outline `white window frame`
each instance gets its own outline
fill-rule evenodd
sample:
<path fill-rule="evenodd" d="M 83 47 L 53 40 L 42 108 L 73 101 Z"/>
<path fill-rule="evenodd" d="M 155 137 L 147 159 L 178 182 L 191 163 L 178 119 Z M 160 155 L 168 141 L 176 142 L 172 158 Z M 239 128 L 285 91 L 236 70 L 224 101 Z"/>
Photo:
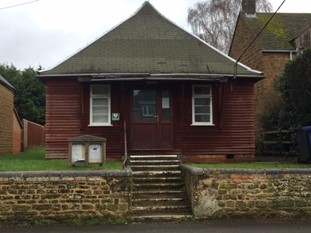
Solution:
<path fill-rule="evenodd" d="M 195 126 L 214 126 L 213 121 L 213 102 L 212 97 L 213 95 L 212 90 L 212 86 L 210 85 L 193 85 L 192 88 L 192 124 L 190 125 Z M 196 122 L 195 119 L 195 98 L 199 98 L 197 97 L 203 98 L 201 97 L 209 98 L 210 100 L 209 106 L 210 108 L 210 121 L 208 122 Z M 194 90 L 196 87 L 208 87 L 210 91 L 208 92 L 211 94 L 196 94 L 195 95 Z"/>
<path fill-rule="evenodd" d="M 102 84 L 92 84 L 94 85 L 90 85 L 90 111 L 89 122 L 89 126 L 112 126 L 111 123 L 111 89 L 110 85 Z M 108 100 L 108 121 L 106 122 L 93 122 L 93 98 L 107 98 Z M 93 94 L 93 90 L 92 92 L 94 86 L 101 86 L 104 88 L 108 88 L 108 94 Z"/>

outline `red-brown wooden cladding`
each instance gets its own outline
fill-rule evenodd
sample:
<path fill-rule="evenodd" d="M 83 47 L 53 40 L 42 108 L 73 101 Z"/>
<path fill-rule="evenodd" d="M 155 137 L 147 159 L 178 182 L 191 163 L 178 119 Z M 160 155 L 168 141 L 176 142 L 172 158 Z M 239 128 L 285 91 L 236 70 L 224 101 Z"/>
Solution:
<path fill-rule="evenodd" d="M 233 155 L 237 157 L 249 157 L 254 156 L 255 145 L 254 130 L 254 103 L 253 82 L 246 82 L 234 81 L 225 84 L 222 108 L 218 108 L 221 102 L 219 94 L 220 86 L 213 86 L 213 116 L 215 126 L 191 126 L 192 119 L 191 104 L 191 85 L 186 85 L 184 103 L 184 115 L 178 119 L 181 123 L 182 127 L 179 127 L 176 134 L 180 143 L 180 147 L 187 160 L 198 160 L 205 159 L 210 160 L 210 157 L 219 156 L 220 161 L 224 159 L 228 156 Z"/>
<path fill-rule="evenodd" d="M 61 82 L 57 81 L 51 81 L 47 80 L 46 83 L 46 158 L 64 158 L 68 156 L 68 138 L 71 137 L 76 136 L 80 134 L 80 95 L 79 91 L 80 85 L 77 81 L 72 81 L 62 80 Z"/>
<path fill-rule="evenodd" d="M 233 155 L 243 158 L 253 157 L 255 148 L 254 127 L 254 103 L 253 82 L 249 81 L 236 79 L 225 83 L 213 83 L 213 117 L 215 126 L 191 126 L 192 121 L 191 92 L 191 82 L 159 82 L 155 84 L 158 88 L 171 86 L 173 114 L 173 150 L 169 151 L 158 150 L 158 153 L 177 153 L 185 155 L 187 160 L 222 160 Z M 131 118 L 131 90 L 138 86 L 144 85 L 144 83 L 130 82 L 111 82 L 111 112 L 120 113 L 121 121 L 113 121 L 111 127 L 99 127 L 89 126 L 89 83 L 80 83 L 75 80 L 65 80 L 59 81 L 47 80 L 46 85 L 46 154 L 47 158 L 68 158 L 68 138 L 84 134 L 90 134 L 107 138 L 107 159 L 121 159 L 124 153 L 123 121 L 127 122 L 128 146 L 131 150 L 130 126 Z M 157 153 L 153 151 L 145 151 L 142 153 Z"/>

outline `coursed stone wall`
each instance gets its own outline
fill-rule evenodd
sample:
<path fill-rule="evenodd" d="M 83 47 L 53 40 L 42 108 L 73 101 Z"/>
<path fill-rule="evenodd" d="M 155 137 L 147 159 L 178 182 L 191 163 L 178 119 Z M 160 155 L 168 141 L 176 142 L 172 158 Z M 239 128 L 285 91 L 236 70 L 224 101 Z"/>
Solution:
<path fill-rule="evenodd" d="M 119 220 L 128 221 L 131 204 L 131 191 L 132 175 L 130 170 L 121 170 L 119 171 L 87 171 L 31 172 L 0 172 L 0 223 L 7 223 L 24 222 L 30 223 L 55 221 L 60 222 L 69 222 L 77 220 L 86 220 L 99 219 L 103 221 Z M 202 219 L 232 217 L 292 217 L 301 217 L 311 219 L 311 169 L 267 170 L 202 169 L 181 165 L 186 184 L 186 190 L 191 204 L 194 217 Z"/>
<path fill-rule="evenodd" d="M 131 176 L 131 171 L 125 170 L 118 171 L 75 171 L 53 172 L 0 172 L 0 223 L 10 223 L 26 221 L 32 223 L 48 221 L 67 222 L 78 220 L 83 220 L 102 219 L 103 221 L 116 220 L 126 220 L 130 206 Z"/>
<path fill-rule="evenodd" d="M 193 213 L 196 218 L 212 218 L 235 217 L 245 216 L 249 218 L 254 217 L 269 218 L 267 217 L 285 218 L 283 217 L 294 218 L 301 217 L 311 219 L 311 169 L 268 170 L 218 169 L 200 169 L 182 165 L 182 169 L 185 179 L 187 192 L 192 205 L 192 209 Z"/>

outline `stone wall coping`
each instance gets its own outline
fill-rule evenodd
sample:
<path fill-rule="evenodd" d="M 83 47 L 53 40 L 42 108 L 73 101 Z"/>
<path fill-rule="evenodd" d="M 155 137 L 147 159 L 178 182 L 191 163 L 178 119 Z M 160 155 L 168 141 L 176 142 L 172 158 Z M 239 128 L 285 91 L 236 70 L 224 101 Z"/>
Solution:
<path fill-rule="evenodd" d="M 212 173 L 218 172 L 222 174 L 311 174 L 311 167 L 309 168 L 298 168 L 278 169 L 238 169 L 218 168 L 200 168 L 188 165 L 182 164 L 181 163 L 180 167 L 182 171 L 190 173 L 190 174 L 199 176 L 200 175 L 204 175 Z"/>
<path fill-rule="evenodd" d="M 92 170 L 70 171 L 18 171 L 14 171 L 0 172 L 0 177 L 5 178 L 12 178 L 10 177 L 21 178 L 42 177 L 60 177 L 58 178 L 67 177 L 125 177 L 132 176 L 132 170 L 130 169 L 126 169 L 124 170 Z"/>

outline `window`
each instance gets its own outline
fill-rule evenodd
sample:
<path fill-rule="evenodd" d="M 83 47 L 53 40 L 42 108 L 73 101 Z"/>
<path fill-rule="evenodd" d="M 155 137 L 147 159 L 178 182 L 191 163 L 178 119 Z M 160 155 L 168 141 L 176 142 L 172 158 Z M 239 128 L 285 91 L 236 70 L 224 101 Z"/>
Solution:
<path fill-rule="evenodd" d="M 211 86 L 203 85 L 194 85 L 192 89 L 192 125 L 213 125 L 212 112 L 212 90 Z"/>
<path fill-rule="evenodd" d="M 133 91 L 134 103 L 134 118 L 135 120 L 139 120 L 154 119 L 154 117 L 157 113 L 156 108 L 156 104 L 157 94 L 155 90 L 135 90 Z"/>
<path fill-rule="evenodd" d="M 90 125 L 97 126 L 111 125 L 110 111 L 110 86 L 108 85 L 93 85 L 91 86 L 90 97 Z"/>

